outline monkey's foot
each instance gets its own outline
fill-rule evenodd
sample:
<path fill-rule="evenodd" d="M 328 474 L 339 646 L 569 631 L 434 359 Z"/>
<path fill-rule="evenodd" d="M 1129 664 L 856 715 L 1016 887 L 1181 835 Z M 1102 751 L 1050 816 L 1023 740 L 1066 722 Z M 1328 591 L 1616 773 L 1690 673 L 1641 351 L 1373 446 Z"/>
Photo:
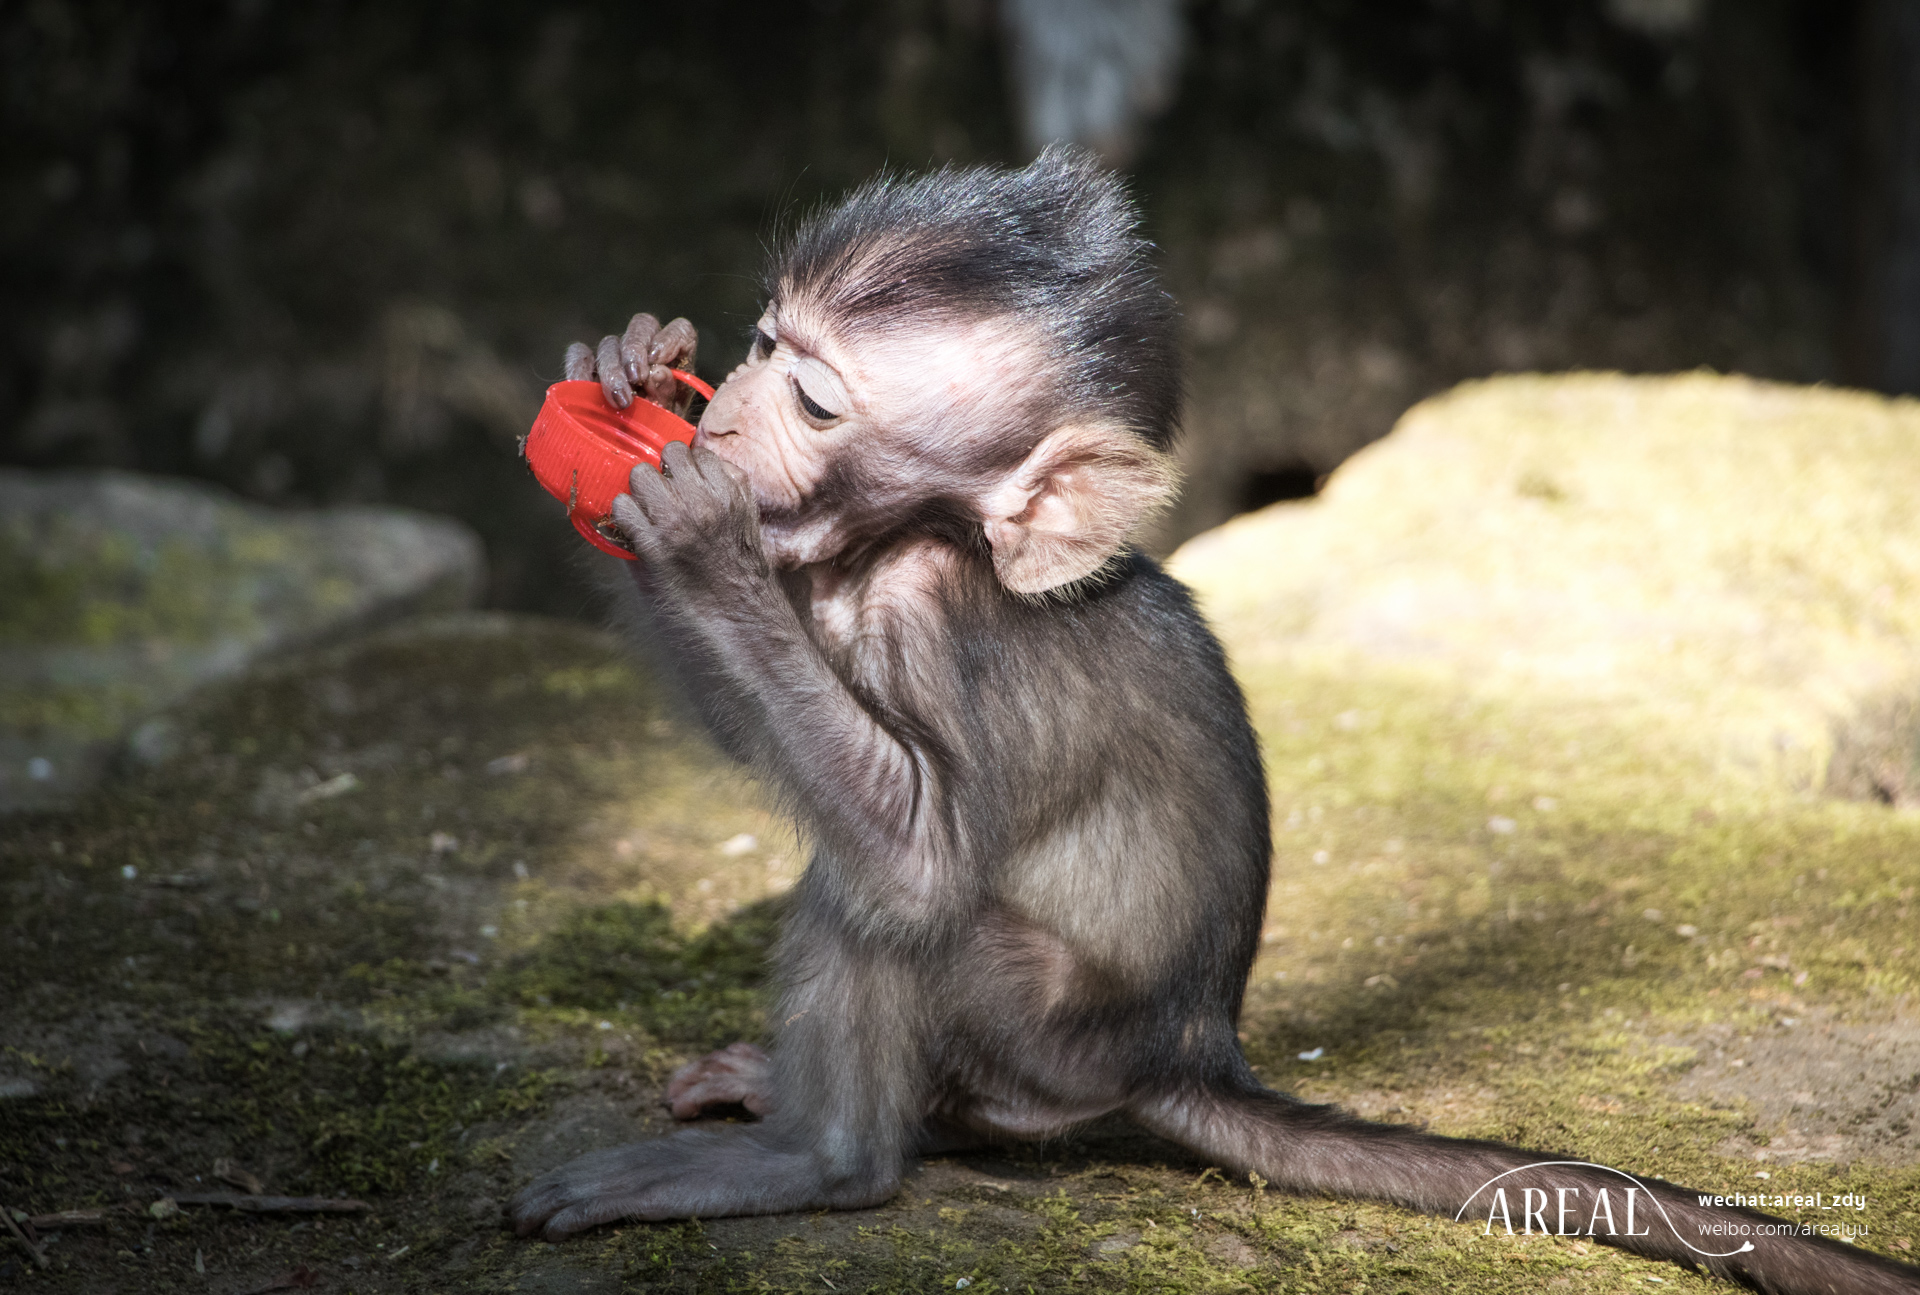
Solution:
<path fill-rule="evenodd" d="M 677 1119 L 692 1120 L 709 1108 L 740 1104 L 755 1115 L 765 1116 L 772 1108 L 770 1057 L 759 1046 L 745 1042 L 737 1042 L 680 1067 L 669 1079 L 666 1093 L 671 1112 Z"/>
<path fill-rule="evenodd" d="M 665 1139 L 633 1144 L 584 1156 L 529 1184 L 512 1201 L 508 1209 L 516 1234 L 558 1241 L 594 1226 L 624 1219 L 650 1221 L 763 1214 L 826 1208 L 863 1208 L 891 1198 L 899 1184 L 898 1169 L 829 1181 L 822 1173 L 820 1158 L 809 1151 L 777 1150 L 754 1139 L 757 1129 L 687 1130 Z"/>

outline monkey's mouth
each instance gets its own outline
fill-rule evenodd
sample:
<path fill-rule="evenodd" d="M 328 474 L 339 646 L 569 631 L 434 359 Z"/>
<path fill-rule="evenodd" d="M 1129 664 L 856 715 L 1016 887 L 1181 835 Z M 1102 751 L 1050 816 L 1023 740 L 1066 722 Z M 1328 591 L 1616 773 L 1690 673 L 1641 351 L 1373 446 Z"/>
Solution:
<path fill-rule="evenodd" d="M 790 488 L 783 492 L 770 491 L 763 483 L 768 474 L 766 469 L 736 448 L 729 448 L 734 436 L 729 433 L 716 435 L 702 427 L 697 429 L 691 446 L 709 451 L 743 476 L 756 504 L 763 528 L 790 517 L 796 512 L 800 496 L 798 492 Z"/>

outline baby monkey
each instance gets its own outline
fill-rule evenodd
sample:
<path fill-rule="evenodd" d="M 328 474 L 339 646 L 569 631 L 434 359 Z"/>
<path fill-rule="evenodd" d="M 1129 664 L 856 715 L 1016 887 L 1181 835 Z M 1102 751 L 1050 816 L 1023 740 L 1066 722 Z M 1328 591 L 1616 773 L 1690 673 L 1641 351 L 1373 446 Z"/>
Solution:
<path fill-rule="evenodd" d="M 784 921 L 770 1052 L 740 1043 L 683 1068 L 668 1090 L 676 1116 L 740 1102 L 761 1121 L 693 1131 L 590 1154 L 526 1186 L 510 1206 L 518 1232 L 558 1240 L 600 1223 L 872 1206 L 893 1196 L 915 1154 L 981 1142 L 1045 1138 L 1114 1111 L 1239 1173 L 1256 1172 L 1281 1189 L 1367 1197 L 1452 1215 L 1497 1175 L 1515 1201 L 1525 1189 L 1623 1192 L 1621 1180 L 1496 1144 L 1446 1139 L 1293 1100 L 1258 1083 L 1234 1033 L 1262 922 L 1269 870 L 1268 791 L 1242 697 L 1188 592 L 1127 542 L 1172 497 L 1179 377 L 1173 303 L 1157 284 L 1123 187 L 1084 153 L 1055 147 L 1023 170 L 972 169 L 874 181 L 802 225 L 774 259 L 749 354 L 707 405 L 692 447 L 669 446 L 661 471 L 640 467 L 614 509 L 652 632 L 718 740 L 787 801 L 815 848 Z M 1598 1238 L 1782 1291 L 1915 1291 L 1914 1271 L 1816 1238 L 1758 1236 L 1746 1251 L 1699 1229 L 1763 1217 L 1700 1207 L 1678 1187 L 1643 1183 L 1635 1235 Z M 599 377 L 611 403 L 674 395 L 666 369 L 691 360 L 693 328 L 639 315 L 624 337 L 569 351 L 568 377 Z"/>

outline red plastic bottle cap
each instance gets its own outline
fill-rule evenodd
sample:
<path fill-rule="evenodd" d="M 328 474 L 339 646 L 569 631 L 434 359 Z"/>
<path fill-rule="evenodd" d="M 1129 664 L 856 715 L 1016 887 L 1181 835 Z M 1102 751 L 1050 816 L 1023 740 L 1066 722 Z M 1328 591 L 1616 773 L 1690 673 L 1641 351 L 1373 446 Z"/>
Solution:
<path fill-rule="evenodd" d="M 633 468 L 642 462 L 658 469 L 665 446 L 671 441 L 691 442 L 697 428 L 677 415 L 637 394 L 626 410 L 609 405 L 598 381 L 565 381 L 552 385 L 521 450 L 541 487 L 564 503 L 575 527 L 593 546 L 627 561 L 636 556 L 607 535 L 614 499 L 626 492 Z M 670 369 L 675 378 L 711 400 L 714 389 L 690 373 Z"/>

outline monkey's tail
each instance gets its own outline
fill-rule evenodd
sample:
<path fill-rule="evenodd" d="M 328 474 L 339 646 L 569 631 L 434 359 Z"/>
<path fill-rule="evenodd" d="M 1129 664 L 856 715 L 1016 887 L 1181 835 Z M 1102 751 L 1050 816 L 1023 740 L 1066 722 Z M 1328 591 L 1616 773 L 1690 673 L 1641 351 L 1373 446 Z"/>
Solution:
<path fill-rule="evenodd" d="M 1241 1173 L 1256 1173 L 1280 1190 L 1382 1200 L 1421 1211 L 1458 1217 L 1492 1233 L 1546 1232 L 1588 1238 L 1645 1256 L 1678 1262 L 1779 1295 L 1911 1295 L 1920 1292 L 1920 1270 L 1805 1231 L 1801 1225 L 1730 1205 L 1700 1205 L 1700 1195 L 1669 1183 L 1563 1157 L 1535 1153 L 1497 1143 L 1439 1137 L 1409 1127 L 1368 1122 L 1334 1106 L 1306 1104 L 1247 1080 L 1206 1091 L 1170 1094 L 1134 1107 L 1134 1115 L 1151 1129 Z"/>

